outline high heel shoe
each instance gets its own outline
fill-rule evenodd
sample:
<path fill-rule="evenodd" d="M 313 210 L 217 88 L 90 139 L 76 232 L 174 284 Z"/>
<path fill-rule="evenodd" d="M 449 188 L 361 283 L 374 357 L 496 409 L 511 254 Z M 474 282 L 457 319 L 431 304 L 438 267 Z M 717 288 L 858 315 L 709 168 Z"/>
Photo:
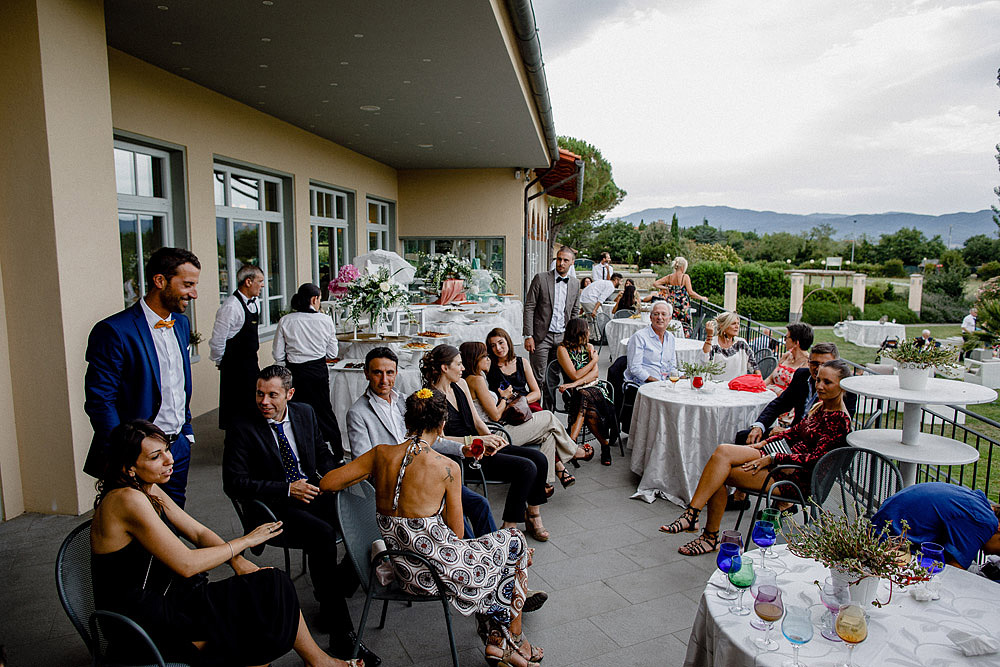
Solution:
<path fill-rule="evenodd" d="M 580 461 L 588 462 L 594 458 L 595 452 L 594 448 L 589 444 L 583 444 L 579 446 L 584 450 L 585 454 L 583 457 L 578 457 L 574 456 L 570 461 L 575 468 L 580 468 Z"/>
<path fill-rule="evenodd" d="M 569 487 L 575 484 L 576 478 L 567 471 L 566 467 L 560 470 L 556 470 L 556 476 L 562 485 L 564 489 Z"/>
<path fill-rule="evenodd" d="M 550 534 L 544 527 L 541 521 L 540 511 L 532 514 L 526 509 L 525 518 L 525 522 L 526 532 L 537 541 L 544 542 L 549 540 Z"/>
<path fill-rule="evenodd" d="M 612 466 L 612 460 L 611 449 L 610 445 L 601 445 L 601 464 L 605 466 Z"/>

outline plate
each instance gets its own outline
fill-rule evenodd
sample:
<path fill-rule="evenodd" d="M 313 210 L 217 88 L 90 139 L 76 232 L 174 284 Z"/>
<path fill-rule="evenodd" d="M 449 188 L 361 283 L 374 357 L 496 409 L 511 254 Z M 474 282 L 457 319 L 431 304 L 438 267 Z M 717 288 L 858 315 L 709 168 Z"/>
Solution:
<path fill-rule="evenodd" d="M 333 370 L 342 371 L 364 371 L 364 359 L 342 359 L 332 366 Z"/>
<path fill-rule="evenodd" d="M 414 337 L 429 340 L 439 340 L 446 339 L 451 337 L 451 335 L 447 333 L 431 331 L 425 331 L 423 332 L 419 332 L 413 335 Z"/>
<path fill-rule="evenodd" d="M 403 349 L 412 350 L 431 350 L 434 346 L 428 343 L 415 341 L 402 345 Z"/>

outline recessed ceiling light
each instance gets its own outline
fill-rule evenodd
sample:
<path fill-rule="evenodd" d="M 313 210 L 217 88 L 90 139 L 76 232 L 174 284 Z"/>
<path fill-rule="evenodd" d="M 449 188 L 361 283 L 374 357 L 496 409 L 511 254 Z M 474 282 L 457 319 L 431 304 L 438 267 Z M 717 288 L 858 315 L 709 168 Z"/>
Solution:
<path fill-rule="evenodd" d="M 397 140 L 395 140 L 391 143 L 395 144 L 399 144 L 399 141 Z"/>
<path fill-rule="evenodd" d="M 403 84 L 409 84 L 412 82 L 409 80 L 405 80 L 404 79 Z"/>
<path fill-rule="evenodd" d="M 267 86 L 263 84 L 257 86 L 259 87 L 257 88 L 261 89 L 265 89 Z"/>
<path fill-rule="evenodd" d="M 338 86 L 338 83 L 334 82 L 331 82 L 329 85 L 334 87 Z"/>
<path fill-rule="evenodd" d="M 423 122 L 419 122 L 418 125 L 423 126 L 426 124 Z"/>
<path fill-rule="evenodd" d="M 457 100 L 461 100 L 462 98 L 462 96 L 455 96 L 454 99 Z"/>
<path fill-rule="evenodd" d="M 348 65 L 350 63 L 347 61 L 341 61 L 340 64 L 342 66 Z"/>
<path fill-rule="evenodd" d="M 261 64 L 260 63 L 259 68 L 263 69 L 267 69 L 268 67 L 268 65 L 266 64 Z"/>
<path fill-rule="evenodd" d="M 271 6 L 275 3 L 271 0 L 262 0 L 262 4 L 266 6 Z"/>
<path fill-rule="evenodd" d="M 417 144 L 417 147 L 424 149 L 428 149 L 433 147 L 433 144 Z"/>
<path fill-rule="evenodd" d="M 421 60 L 423 61 L 422 62 L 428 63 L 432 61 L 431 60 L 430 58 L 425 58 Z"/>
<path fill-rule="evenodd" d="M 169 8 L 168 6 L 164 5 L 159 5 L 158 4 L 157 9 L 164 11 L 168 10 Z"/>
<path fill-rule="evenodd" d="M 381 107 L 374 105 L 363 105 L 359 107 L 359 109 L 365 111 L 372 112 L 376 111 L 380 111 Z"/>
<path fill-rule="evenodd" d="M 329 100 L 327 99 L 323 99 L 325 100 L 321 100 L 321 103 L 329 103 Z"/>
<path fill-rule="evenodd" d="M 376 112 L 372 115 L 379 116 L 381 115 L 380 112 Z"/>
<path fill-rule="evenodd" d="M 462 131 L 458 131 L 457 133 L 458 135 L 462 135 L 463 133 Z"/>
<path fill-rule="evenodd" d="M 353 36 L 356 38 L 363 38 L 364 36 L 363 34 L 359 33 L 355 33 Z"/>
<path fill-rule="evenodd" d="M 182 44 L 182 42 L 178 41 L 172 41 L 171 44 L 177 46 L 183 45 Z"/>
<path fill-rule="evenodd" d="M 371 124 L 366 123 L 362 125 L 365 127 L 369 127 L 370 125 Z"/>
<path fill-rule="evenodd" d="M 183 67 L 181 67 L 181 70 L 184 71 L 190 71 L 191 68 L 187 66 Z"/>
<path fill-rule="evenodd" d="M 266 43 L 268 43 L 272 41 L 271 38 L 267 37 L 262 37 L 260 41 Z"/>
<path fill-rule="evenodd" d="M 388 101 L 391 101 L 389 102 L 395 101 L 395 98 L 388 98 L 387 102 Z"/>

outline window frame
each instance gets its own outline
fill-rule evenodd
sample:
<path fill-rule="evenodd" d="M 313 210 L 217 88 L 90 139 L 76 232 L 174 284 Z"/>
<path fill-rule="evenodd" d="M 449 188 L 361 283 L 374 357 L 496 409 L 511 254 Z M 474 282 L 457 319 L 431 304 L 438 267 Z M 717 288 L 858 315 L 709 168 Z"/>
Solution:
<path fill-rule="evenodd" d="M 384 238 L 384 243 L 378 248 L 394 252 L 396 248 L 396 237 L 395 202 L 368 195 L 366 199 L 366 223 L 365 244 L 368 253 L 376 249 L 371 247 L 370 236 L 374 232 L 380 234 L 380 239 Z M 372 224 L 370 210 L 373 205 L 379 212 L 379 222 Z M 385 222 L 381 221 L 384 216 Z"/>
<path fill-rule="evenodd" d="M 442 253 L 437 250 L 437 241 L 446 241 L 453 244 L 457 241 L 467 242 L 469 246 L 469 253 L 463 257 L 470 261 L 475 258 L 476 242 L 482 240 L 499 242 L 503 253 L 503 260 L 499 271 L 500 275 L 506 279 L 506 263 L 507 257 L 506 236 L 401 236 L 399 240 L 403 257 L 406 258 L 406 242 L 429 242 L 429 248 L 428 257 Z M 450 250 L 444 252 L 453 252 L 454 244 Z M 491 268 L 490 264 L 482 268 Z"/>
<path fill-rule="evenodd" d="M 344 230 L 345 249 L 346 264 L 352 262 L 356 252 L 353 221 L 355 214 L 354 200 L 355 192 L 316 182 L 310 182 L 310 243 L 311 273 L 313 281 L 326 295 L 326 285 L 321 284 L 319 272 L 319 228 L 331 229 L 336 240 L 336 230 Z M 337 210 L 337 200 L 343 198 L 343 217 L 319 215 L 318 199 L 320 195 L 333 195 L 334 210 Z M 342 266 L 336 253 L 331 260 L 331 276 L 335 277 Z"/>

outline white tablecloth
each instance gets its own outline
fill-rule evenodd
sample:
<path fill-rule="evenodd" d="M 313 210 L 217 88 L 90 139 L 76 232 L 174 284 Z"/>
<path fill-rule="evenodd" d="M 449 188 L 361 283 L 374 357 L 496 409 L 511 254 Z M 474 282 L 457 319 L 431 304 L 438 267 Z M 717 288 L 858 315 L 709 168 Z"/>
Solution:
<path fill-rule="evenodd" d="M 330 380 L 331 402 L 341 432 L 342 440 L 345 451 L 351 451 L 347 433 L 347 412 L 355 401 L 367 389 L 367 382 L 362 370 L 347 370 L 339 371 L 330 369 Z M 400 368 L 397 375 L 395 388 L 404 398 L 421 387 L 421 378 L 417 368 Z"/>
<path fill-rule="evenodd" d="M 869 636 L 854 649 L 854 664 L 868 666 L 955 666 L 996 667 L 1000 662 L 1000 654 L 966 658 L 947 637 L 948 631 L 959 630 L 973 634 L 987 634 L 1000 641 L 1000 617 L 996 612 L 1000 585 L 949 565 L 941 574 L 941 597 L 938 601 L 915 601 L 908 591 L 893 587 L 891 601 L 881 608 L 867 607 Z M 716 593 L 725 581 L 721 572 L 715 571 L 701 598 L 688 643 L 685 667 L 776 667 L 792 656 L 791 644 L 781 635 L 780 621 L 776 622 L 771 636 L 779 645 L 778 651 L 761 653 L 750 643 L 750 637 L 760 634 L 748 625 L 755 615 L 737 617 L 728 611 L 731 602 L 719 598 Z M 814 638 L 800 649 L 800 660 L 811 667 L 829 667 L 847 657 L 846 644 L 825 640 L 821 635 L 825 607 L 821 604 L 814 580 L 822 581 L 830 572 L 819 563 L 794 557 L 782 545 L 774 548 L 781 560 L 768 559 L 768 567 L 776 570 L 785 605 L 810 606 L 813 613 Z M 882 581 L 877 599 L 884 601 L 889 598 L 888 584 Z M 754 602 L 749 591 L 744 594 L 744 602 Z M 756 566 L 761 560 L 751 551 Z"/>
<path fill-rule="evenodd" d="M 871 348 L 879 348 L 886 338 L 895 338 L 899 340 L 904 340 L 906 336 L 905 325 L 890 323 L 881 324 L 876 321 L 866 321 L 854 320 L 845 322 L 845 340 L 859 346 Z"/>
<path fill-rule="evenodd" d="M 692 391 L 689 380 L 680 380 L 673 389 L 666 382 L 649 383 L 641 387 L 637 396 L 629 432 L 629 439 L 632 446 L 631 470 L 642 477 L 633 497 L 652 502 L 659 496 L 682 506 L 689 502 L 705 465 L 718 444 L 732 442 L 737 431 L 748 428 L 766 404 L 775 397 L 769 391 L 758 393 L 732 391 L 720 384 L 711 383 L 710 391 Z"/>

